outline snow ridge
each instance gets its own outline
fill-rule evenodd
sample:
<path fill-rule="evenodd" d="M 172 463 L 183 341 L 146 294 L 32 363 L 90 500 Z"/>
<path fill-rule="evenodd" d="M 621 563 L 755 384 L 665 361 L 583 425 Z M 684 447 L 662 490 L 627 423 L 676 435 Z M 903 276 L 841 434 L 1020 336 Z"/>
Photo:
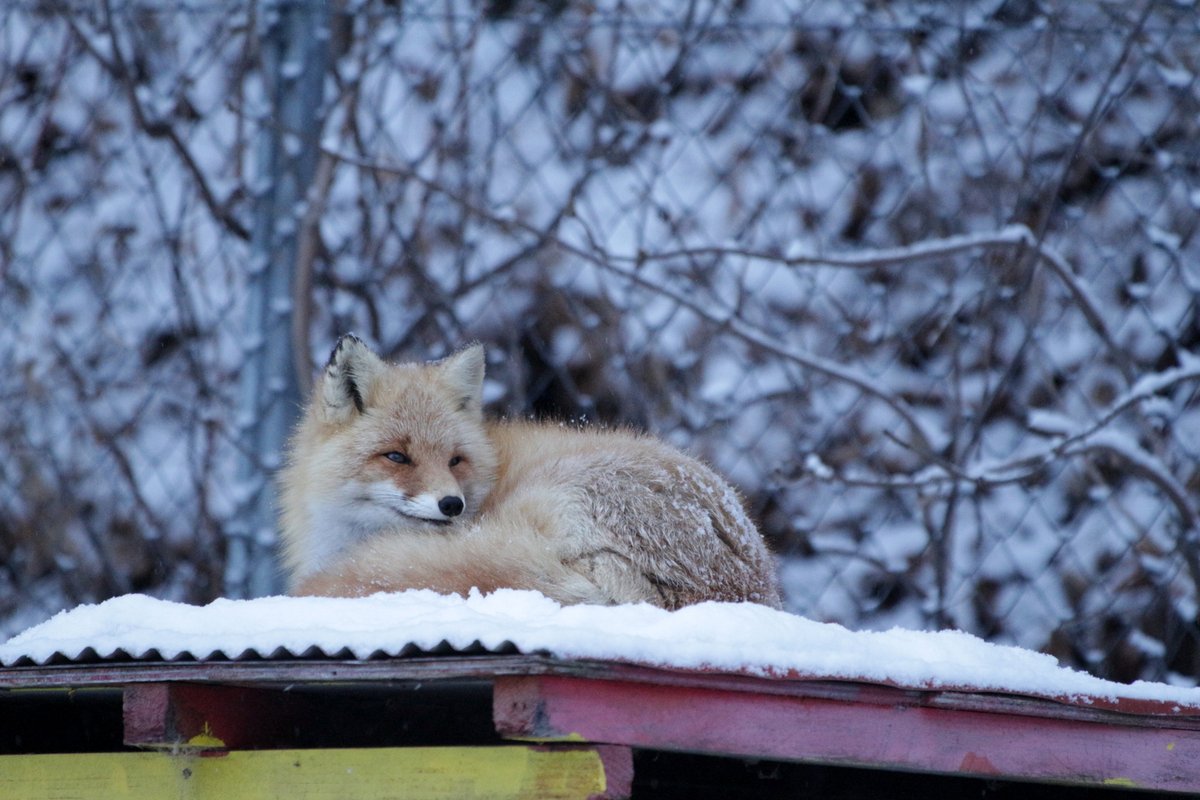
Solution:
<path fill-rule="evenodd" d="M 0 645 L 0 664 L 44 664 L 60 658 L 211 659 L 237 658 L 245 654 L 343 654 L 358 659 L 436 650 L 509 652 L 546 653 L 566 659 L 600 659 L 671 668 L 726 671 L 763 676 L 862 680 L 914 688 L 965 688 L 1057 698 L 1151 699 L 1200 709 L 1200 690 L 1145 682 L 1123 685 L 1060 667 L 1054 657 L 1015 647 L 996 645 L 959 631 L 930 632 L 896 629 L 884 632 L 853 632 L 837 624 L 822 623 L 755 604 L 706 603 L 671 611 L 647 605 L 562 606 L 534 591 L 508 590 L 463 597 L 422 590 L 353 599 L 268 597 L 252 600 L 218 600 L 205 606 L 191 606 L 132 594 L 66 611 Z"/>

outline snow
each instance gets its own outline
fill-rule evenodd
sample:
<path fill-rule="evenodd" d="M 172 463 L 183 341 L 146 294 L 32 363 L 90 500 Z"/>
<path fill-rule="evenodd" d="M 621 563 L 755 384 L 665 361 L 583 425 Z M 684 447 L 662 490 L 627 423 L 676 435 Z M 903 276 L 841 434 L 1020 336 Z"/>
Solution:
<path fill-rule="evenodd" d="M 510 590 L 464 597 L 422 590 L 352 599 L 271 597 L 248 600 L 217 600 L 205 606 L 192 606 L 139 595 L 127 595 L 64 612 L 0 645 L 0 662 L 9 666 L 27 659 L 43 664 L 59 653 L 73 659 L 90 650 L 105 658 L 121 653 L 140 658 L 156 653 L 164 659 L 236 657 L 250 653 L 268 656 L 282 650 L 298 655 L 315 648 L 327 654 L 349 651 L 357 659 L 450 647 L 460 652 L 480 645 L 491 651 L 513 646 L 523 653 L 546 652 L 565 659 L 599 659 L 671 668 L 727 671 L 766 676 L 799 676 L 871 681 L 911 688 L 963 688 L 1078 700 L 1088 698 L 1152 700 L 1200 708 L 1200 690 L 1147 682 L 1119 684 L 1060 667 L 1054 657 L 1015 647 L 993 644 L 959 631 L 928 632 L 897 629 L 881 632 L 853 632 L 837 624 L 822 623 L 755 604 L 705 603 L 671 611 L 643 604 L 610 607 L 562 606 L 537 592 Z"/>
<path fill-rule="evenodd" d="M 804 466 L 807 472 L 823 480 L 828 480 L 834 478 L 834 473 L 820 458 L 816 453 L 810 453 L 805 456 L 804 462 Z"/>

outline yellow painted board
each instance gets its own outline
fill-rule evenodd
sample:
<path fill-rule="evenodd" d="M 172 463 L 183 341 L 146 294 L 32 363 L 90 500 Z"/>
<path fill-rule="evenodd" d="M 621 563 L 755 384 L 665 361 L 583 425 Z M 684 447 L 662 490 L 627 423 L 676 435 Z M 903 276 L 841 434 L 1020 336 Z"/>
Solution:
<path fill-rule="evenodd" d="M 557 750 L 505 746 L 242 751 L 206 756 L 150 752 L 0 756 L 0 797 L 27 800 L 280 800 L 405 800 L 462 798 L 583 798 L 605 791 L 605 770 L 598 752 L 587 749 Z"/>

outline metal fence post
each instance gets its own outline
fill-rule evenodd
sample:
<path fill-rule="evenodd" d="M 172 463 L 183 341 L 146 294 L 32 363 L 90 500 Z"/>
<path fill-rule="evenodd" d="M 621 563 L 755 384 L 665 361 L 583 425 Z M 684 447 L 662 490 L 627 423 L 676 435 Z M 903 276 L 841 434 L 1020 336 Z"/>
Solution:
<path fill-rule="evenodd" d="M 290 426 L 296 415 L 300 399 L 292 352 L 293 274 L 297 251 L 297 232 L 317 159 L 318 141 L 312 132 L 320 127 L 328 41 L 328 8 L 325 0 L 273 0 L 265 5 L 261 33 L 263 77 L 267 103 L 258 141 L 251 256 L 248 272 L 243 369 L 240 378 L 237 419 L 239 512 L 229 529 L 225 575 L 225 594 L 231 597 L 252 597 L 275 593 L 281 588 L 275 555 L 276 533 L 273 482 Z"/>

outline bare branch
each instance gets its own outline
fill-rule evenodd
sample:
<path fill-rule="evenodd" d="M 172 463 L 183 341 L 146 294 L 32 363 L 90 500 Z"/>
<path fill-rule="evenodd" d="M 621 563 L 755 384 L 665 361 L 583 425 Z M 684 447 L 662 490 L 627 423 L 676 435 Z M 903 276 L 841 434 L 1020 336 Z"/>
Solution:
<path fill-rule="evenodd" d="M 203 170 L 171 124 L 163 119 L 150 119 L 139 99 L 131 73 L 121 52 L 111 7 L 111 0 L 103 0 L 102 5 L 112 55 L 109 59 L 97 49 L 90 36 L 81 30 L 74 15 L 64 15 L 67 23 L 79 41 L 108 74 L 115 79 L 124 91 L 136 124 L 149 138 L 166 140 L 191 177 L 202 200 L 215 220 L 236 237 L 245 241 L 250 240 L 250 232 L 232 213 L 226 205 L 218 201 Z"/>
<path fill-rule="evenodd" d="M 619 259 L 611 258 L 593 242 L 592 249 L 583 248 L 564 239 L 553 229 L 542 229 L 514 217 L 501 216 L 437 182 L 424 177 L 415 169 L 399 165 L 365 162 L 355 156 L 337 152 L 323 147 L 322 151 L 339 159 L 360 166 L 400 175 L 442 195 L 460 205 L 466 210 L 502 230 L 530 235 L 648 290 L 666 297 L 701 318 L 728 331 L 741 340 L 805 368 L 850 385 L 887 405 L 906 423 L 920 449 L 932 452 L 935 436 L 928 432 L 905 402 L 879 387 L 877 381 L 835 361 L 787 347 L 774 336 L 734 317 L 714 315 L 710 305 L 694 299 L 656 279 L 643 275 L 636 269 L 618 266 Z M 562 219 L 561 215 L 555 218 L 555 224 Z"/>

